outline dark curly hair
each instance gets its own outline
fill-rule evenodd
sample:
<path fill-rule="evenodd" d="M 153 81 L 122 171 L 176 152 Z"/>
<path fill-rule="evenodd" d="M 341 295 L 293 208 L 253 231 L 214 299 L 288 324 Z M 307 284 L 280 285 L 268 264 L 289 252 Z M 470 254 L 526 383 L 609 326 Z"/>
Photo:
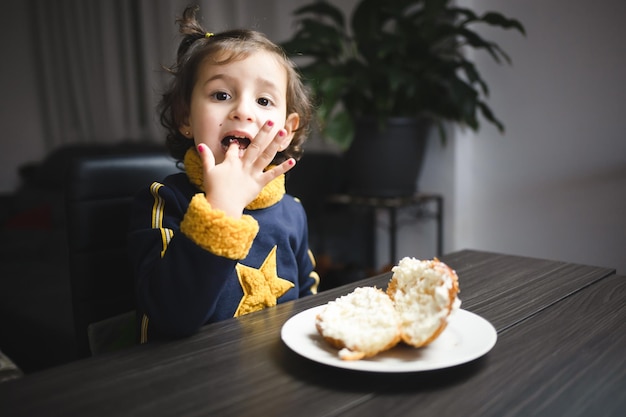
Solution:
<path fill-rule="evenodd" d="M 182 161 L 187 150 L 193 146 L 193 141 L 181 134 L 179 127 L 189 116 L 191 96 L 197 77 L 197 72 L 201 63 L 208 57 L 220 57 L 219 61 L 213 58 L 213 62 L 220 65 L 246 58 L 254 52 L 266 51 L 276 54 L 287 73 L 287 114 L 298 113 L 300 120 L 299 126 L 295 133 L 290 145 L 275 156 L 273 164 L 278 164 L 290 158 L 299 159 L 303 152 L 302 146 L 307 137 L 311 120 L 312 106 L 309 92 L 302 82 L 294 64 L 286 55 L 282 48 L 271 41 L 264 35 L 256 31 L 243 29 L 233 30 L 206 36 L 207 32 L 198 22 L 195 16 L 200 7 L 192 6 L 186 8 L 181 18 L 176 20 L 183 38 L 178 48 L 176 63 L 166 69 L 173 77 L 159 104 L 160 121 L 167 131 L 166 144 L 168 151 L 175 159 Z"/>

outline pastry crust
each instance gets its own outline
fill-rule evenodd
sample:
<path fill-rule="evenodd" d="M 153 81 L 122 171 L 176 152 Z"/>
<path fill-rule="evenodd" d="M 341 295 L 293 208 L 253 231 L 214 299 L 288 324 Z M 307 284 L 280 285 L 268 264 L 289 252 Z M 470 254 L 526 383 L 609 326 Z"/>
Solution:
<path fill-rule="evenodd" d="M 402 259 L 392 270 L 394 272 L 387 289 L 387 293 L 394 302 L 395 307 L 401 318 L 401 338 L 404 343 L 416 347 L 426 346 L 436 339 L 446 328 L 450 314 L 460 307 L 460 301 L 457 296 L 459 291 L 458 276 L 454 270 L 436 258 L 432 260 L 419 260 L 407 257 Z"/>
<path fill-rule="evenodd" d="M 400 327 L 399 317 L 390 298 L 382 290 L 372 287 L 359 287 L 352 292 L 328 303 L 316 317 L 316 327 L 321 336 L 332 346 L 339 349 L 338 355 L 343 360 L 356 360 L 374 356 L 379 353 L 395 346 L 400 340 Z"/>
<path fill-rule="evenodd" d="M 344 360 L 357 360 L 374 356 L 395 346 L 401 341 L 416 348 L 426 346 L 436 339 L 446 328 L 450 315 L 460 307 L 458 277 L 455 271 L 437 259 L 429 260 L 421 260 L 405 257 L 393 269 L 393 273 L 385 292 L 374 287 L 360 287 L 348 294 L 328 303 L 316 317 L 315 327 L 325 341 L 339 350 L 338 356 Z"/>

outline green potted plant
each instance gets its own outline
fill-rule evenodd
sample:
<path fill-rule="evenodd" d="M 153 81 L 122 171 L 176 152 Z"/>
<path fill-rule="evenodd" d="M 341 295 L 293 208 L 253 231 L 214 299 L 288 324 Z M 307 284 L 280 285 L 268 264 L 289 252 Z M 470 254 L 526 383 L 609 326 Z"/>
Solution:
<path fill-rule="evenodd" d="M 407 185 L 389 185 L 381 191 L 370 191 L 356 187 L 356 193 L 368 194 L 395 195 L 414 193 L 424 147 L 417 137 L 428 131 L 430 125 L 437 126 L 442 142 L 446 142 L 445 122 L 457 123 L 475 130 L 479 130 L 479 114 L 503 132 L 504 128 L 485 101 L 489 92 L 487 84 L 466 54 L 470 48 L 485 50 L 497 63 L 510 62 L 509 56 L 495 43 L 484 39 L 472 29 L 479 24 L 517 30 L 525 35 L 525 30 L 520 22 L 496 12 L 488 12 L 479 16 L 469 9 L 456 6 L 452 0 L 361 0 L 356 4 L 349 23 L 342 10 L 325 1 L 315 1 L 294 11 L 297 28 L 292 38 L 282 44 L 288 54 L 295 58 L 316 99 L 318 119 L 323 136 L 335 142 L 349 154 L 371 147 L 376 155 L 364 157 L 369 161 L 363 172 L 354 172 L 364 164 L 356 162 L 347 169 L 361 180 L 368 176 L 378 178 L 382 172 L 396 172 L 391 184 L 403 179 Z M 393 170 L 378 166 L 384 149 L 393 149 Z M 411 158 L 406 168 L 399 167 L 398 154 L 404 154 Z M 390 143 L 405 133 L 411 137 L 397 145 Z M 418 172 L 407 175 L 410 170 Z"/>

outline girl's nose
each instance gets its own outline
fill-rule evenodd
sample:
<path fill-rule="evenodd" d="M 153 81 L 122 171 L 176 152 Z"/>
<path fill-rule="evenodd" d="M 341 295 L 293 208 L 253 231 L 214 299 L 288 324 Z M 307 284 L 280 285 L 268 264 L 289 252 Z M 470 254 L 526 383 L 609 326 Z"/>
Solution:
<path fill-rule="evenodd" d="M 238 100 L 235 105 L 231 112 L 230 117 L 235 120 L 246 121 L 250 122 L 254 121 L 254 116 L 253 107 L 245 100 Z"/>

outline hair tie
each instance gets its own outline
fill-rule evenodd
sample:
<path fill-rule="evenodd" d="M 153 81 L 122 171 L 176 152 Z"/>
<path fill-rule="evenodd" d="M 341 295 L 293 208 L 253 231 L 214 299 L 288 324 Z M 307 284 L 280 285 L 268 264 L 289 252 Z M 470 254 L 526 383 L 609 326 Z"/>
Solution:
<path fill-rule="evenodd" d="M 207 32 L 206 32 L 205 37 L 205 38 L 209 38 L 215 35 L 213 34 L 215 33 Z"/>

